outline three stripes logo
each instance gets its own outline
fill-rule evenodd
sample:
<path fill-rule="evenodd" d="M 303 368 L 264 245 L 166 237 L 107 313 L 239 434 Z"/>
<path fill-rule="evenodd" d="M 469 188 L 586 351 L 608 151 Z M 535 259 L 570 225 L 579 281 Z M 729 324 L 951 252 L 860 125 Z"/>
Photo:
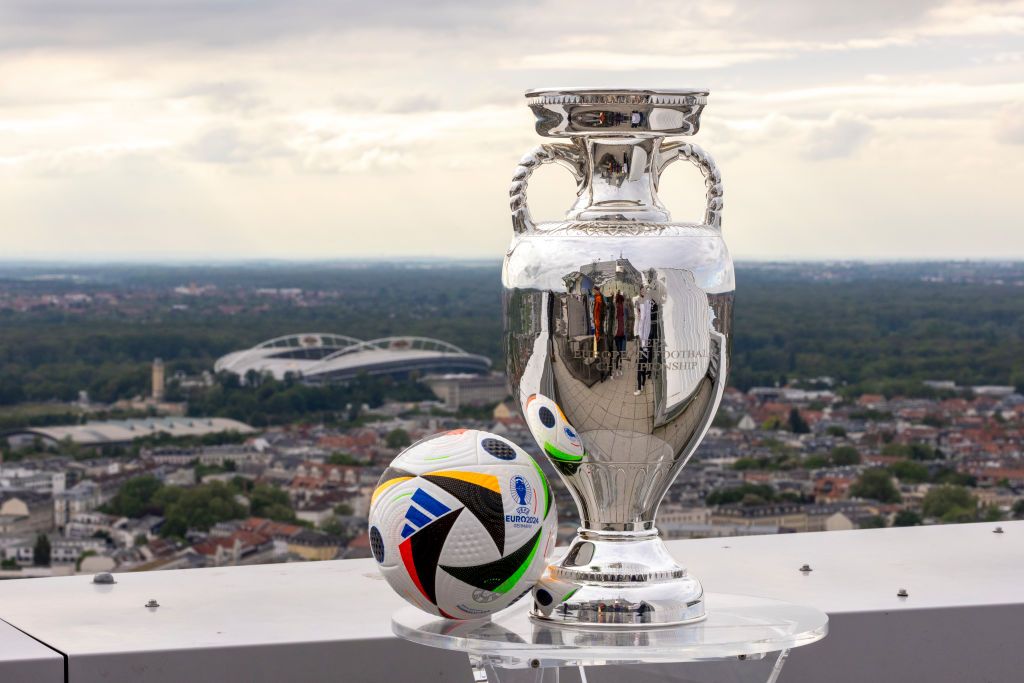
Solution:
<path fill-rule="evenodd" d="M 416 532 L 450 511 L 451 509 L 423 490 L 417 488 L 411 498 L 412 502 L 406 512 L 405 517 L 406 523 L 402 530 L 401 535 L 404 540 Z"/>

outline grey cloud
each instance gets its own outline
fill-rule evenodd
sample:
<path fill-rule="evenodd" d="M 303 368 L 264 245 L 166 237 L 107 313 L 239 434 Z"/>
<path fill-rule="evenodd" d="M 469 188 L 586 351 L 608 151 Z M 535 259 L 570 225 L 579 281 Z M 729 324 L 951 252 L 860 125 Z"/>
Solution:
<path fill-rule="evenodd" d="M 859 38 L 882 32 L 887 33 L 919 23 L 929 12 L 948 3 L 941 0 L 859 0 L 855 2 L 822 2 L 818 0 L 777 0 L 772 2 L 750 2 L 742 4 L 735 12 L 723 18 L 723 25 L 789 39 L 841 40 Z"/>
<path fill-rule="evenodd" d="M 449 34 L 473 27 L 498 28 L 505 24 L 507 13 L 517 6 L 532 3 L 528 0 L 514 0 L 497 5 L 466 0 L 390 0 L 386 2 L 299 0 L 216 0 L 212 2 L 197 0 L 61 0 L 54 2 L 43 0 L 7 0 L 0 8 L 0 48 L 89 46 L 94 47 L 114 47 L 159 44 L 178 44 L 211 47 L 225 47 L 269 41 L 299 35 L 340 32 L 364 28 L 416 28 Z"/>
<path fill-rule="evenodd" d="M 414 93 L 406 95 L 401 95 L 387 99 L 377 97 L 364 93 L 358 95 L 346 92 L 333 98 L 333 104 L 344 109 L 385 113 L 408 114 L 435 111 L 441 108 L 442 103 L 439 97 L 424 93 Z"/>
<path fill-rule="evenodd" d="M 259 94 L 255 86 L 247 82 L 236 80 L 214 82 L 200 82 L 187 85 L 172 93 L 173 98 L 197 98 L 203 100 L 211 111 L 222 113 L 250 113 L 269 105 L 267 98 Z"/>
<path fill-rule="evenodd" d="M 309 135 L 307 130 L 290 145 L 280 142 L 288 133 L 287 129 L 278 127 L 248 130 L 227 125 L 209 129 L 181 148 L 182 155 L 189 161 L 227 166 L 246 173 L 259 173 L 271 168 L 270 164 L 281 162 L 296 172 L 327 175 L 400 170 L 409 167 L 413 157 L 409 149 L 403 146 L 380 144 L 339 144 L 334 135 Z"/>
<path fill-rule="evenodd" d="M 994 124 L 996 139 L 1000 142 L 1011 144 L 1024 144 L 1024 102 L 1007 105 L 1002 108 L 996 117 Z"/>
<path fill-rule="evenodd" d="M 214 164 L 251 164 L 260 161 L 288 156 L 290 151 L 268 135 L 245 134 L 236 127 L 224 126 L 206 131 L 184 148 L 185 157 L 195 161 Z"/>
<path fill-rule="evenodd" d="M 390 145 L 374 145 L 342 150 L 320 147 L 314 147 L 301 157 L 294 158 L 296 170 L 312 174 L 335 175 L 373 172 L 380 173 L 408 169 L 412 164 L 412 156 L 407 148 Z"/>
<path fill-rule="evenodd" d="M 385 111 L 389 113 L 398 113 L 402 114 L 435 111 L 440 108 L 441 104 L 440 99 L 434 96 L 423 94 L 418 94 L 398 98 L 385 106 Z"/>
<path fill-rule="evenodd" d="M 873 133 L 874 128 L 867 120 L 845 113 L 837 113 L 824 122 L 813 126 L 806 136 L 801 154 L 805 159 L 817 161 L 847 157 L 851 155 L 865 143 Z"/>

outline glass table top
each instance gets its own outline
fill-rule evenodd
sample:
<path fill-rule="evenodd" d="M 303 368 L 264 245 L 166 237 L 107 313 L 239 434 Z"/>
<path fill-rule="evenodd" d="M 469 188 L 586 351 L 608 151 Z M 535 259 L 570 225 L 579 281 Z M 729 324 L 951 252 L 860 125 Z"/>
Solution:
<path fill-rule="evenodd" d="M 711 593 L 706 595 L 708 616 L 702 622 L 665 628 L 612 627 L 590 628 L 556 625 L 532 619 L 529 615 L 530 601 L 525 599 L 486 620 L 456 621 L 437 618 L 409 605 L 394 614 L 391 627 L 398 636 L 423 645 L 464 652 L 471 656 L 484 657 L 498 666 L 509 668 L 607 665 L 632 663 L 705 661 L 759 655 L 806 645 L 824 638 L 828 630 L 827 614 L 811 607 L 751 596 Z"/>

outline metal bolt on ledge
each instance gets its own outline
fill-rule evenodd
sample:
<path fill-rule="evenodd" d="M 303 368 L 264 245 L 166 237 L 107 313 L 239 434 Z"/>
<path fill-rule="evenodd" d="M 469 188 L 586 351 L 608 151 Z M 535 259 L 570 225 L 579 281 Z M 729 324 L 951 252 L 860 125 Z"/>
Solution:
<path fill-rule="evenodd" d="M 153 599 L 151 599 L 146 603 L 145 607 L 152 609 L 158 608 L 160 606 L 157 600 Z"/>
<path fill-rule="evenodd" d="M 904 588 L 900 588 L 897 592 L 897 597 L 904 598 L 908 597 L 909 595 L 908 591 Z"/>
<path fill-rule="evenodd" d="M 1004 532 L 1003 528 L 1001 526 L 997 526 L 993 529 L 993 533 L 999 534 L 1003 534 Z"/>
<path fill-rule="evenodd" d="M 809 573 L 813 571 L 809 564 L 804 563 L 799 569 L 799 571 L 805 574 Z"/>
<path fill-rule="evenodd" d="M 92 583 L 97 584 L 112 584 L 116 583 L 111 573 L 107 572 L 101 572 L 94 575 Z"/>

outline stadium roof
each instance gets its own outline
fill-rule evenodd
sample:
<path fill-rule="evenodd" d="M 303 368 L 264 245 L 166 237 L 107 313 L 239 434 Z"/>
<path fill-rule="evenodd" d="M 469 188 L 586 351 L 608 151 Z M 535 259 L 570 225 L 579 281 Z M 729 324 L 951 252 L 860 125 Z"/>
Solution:
<path fill-rule="evenodd" d="M 208 434 L 233 431 L 243 434 L 255 433 L 255 428 L 236 420 L 224 418 L 190 417 L 161 417 L 151 418 L 88 422 L 80 425 L 37 427 L 26 428 L 4 434 L 9 440 L 20 441 L 38 438 L 58 443 L 67 439 L 74 443 L 89 446 L 96 446 L 130 442 L 136 439 L 161 433 L 176 437 L 187 436 L 200 436 Z"/>
<path fill-rule="evenodd" d="M 464 372 L 480 374 L 490 371 L 491 361 L 486 357 L 469 353 L 453 344 L 436 339 L 409 336 L 391 337 L 362 341 L 347 336 L 324 333 L 305 333 L 274 338 L 248 349 L 227 354 L 216 362 L 214 368 L 216 372 L 226 371 L 244 377 L 251 371 L 260 374 L 270 374 L 278 380 L 289 374 L 314 382 L 343 381 L 361 375 L 407 375 L 411 373 Z"/>

